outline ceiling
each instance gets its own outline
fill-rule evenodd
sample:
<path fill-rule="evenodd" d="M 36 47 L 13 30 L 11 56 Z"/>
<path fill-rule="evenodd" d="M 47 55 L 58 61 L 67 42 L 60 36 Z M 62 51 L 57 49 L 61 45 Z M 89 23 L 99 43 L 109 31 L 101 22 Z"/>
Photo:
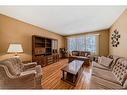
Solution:
<path fill-rule="evenodd" d="M 0 13 L 17 19 L 31 24 L 48 30 L 59 34 L 62 35 L 68 35 L 80 33 L 87 32 L 95 31 L 109 28 L 116 20 L 122 13 L 126 8 L 126 6 L 0 6 Z"/>

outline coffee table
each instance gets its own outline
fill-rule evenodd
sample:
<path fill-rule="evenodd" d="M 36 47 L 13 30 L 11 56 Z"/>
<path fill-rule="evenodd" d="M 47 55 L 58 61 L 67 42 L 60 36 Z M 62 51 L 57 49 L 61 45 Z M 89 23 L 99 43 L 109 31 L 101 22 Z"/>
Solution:
<path fill-rule="evenodd" d="M 70 56 L 69 59 L 69 63 L 73 61 L 74 60 L 79 60 L 84 61 L 84 66 L 90 66 L 90 58 L 81 56 Z"/>
<path fill-rule="evenodd" d="M 79 78 L 79 76 L 80 76 L 83 69 L 83 65 L 84 61 L 77 60 L 73 60 L 73 61 L 68 64 L 68 65 L 61 69 L 63 73 L 63 77 L 61 79 L 75 86 Z"/>

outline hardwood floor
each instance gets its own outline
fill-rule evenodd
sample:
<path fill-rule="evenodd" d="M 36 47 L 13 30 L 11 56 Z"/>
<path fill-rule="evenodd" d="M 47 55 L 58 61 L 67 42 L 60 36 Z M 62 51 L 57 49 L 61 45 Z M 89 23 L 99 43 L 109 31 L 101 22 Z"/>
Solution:
<path fill-rule="evenodd" d="M 64 59 L 60 60 L 60 61 L 50 65 L 42 68 L 43 77 L 42 80 L 42 87 L 45 89 L 87 89 L 89 85 L 91 77 L 91 67 L 84 67 L 84 69 L 82 73 L 76 86 L 75 87 L 61 80 L 62 74 L 61 68 L 62 68 L 68 64 L 68 59 Z"/>

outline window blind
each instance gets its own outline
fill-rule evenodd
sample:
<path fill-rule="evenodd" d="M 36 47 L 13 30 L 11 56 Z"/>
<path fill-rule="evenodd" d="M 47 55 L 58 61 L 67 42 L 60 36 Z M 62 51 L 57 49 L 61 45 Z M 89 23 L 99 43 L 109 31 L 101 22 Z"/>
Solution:
<path fill-rule="evenodd" d="M 99 55 L 99 35 L 93 34 L 95 35 L 85 35 L 81 36 L 69 37 L 67 39 L 68 51 L 72 52 L 70 51 L 77 51 L 75 50 L 80 51 L 90 51 L 91 53 L 91 54 L 95 55 Z"/>

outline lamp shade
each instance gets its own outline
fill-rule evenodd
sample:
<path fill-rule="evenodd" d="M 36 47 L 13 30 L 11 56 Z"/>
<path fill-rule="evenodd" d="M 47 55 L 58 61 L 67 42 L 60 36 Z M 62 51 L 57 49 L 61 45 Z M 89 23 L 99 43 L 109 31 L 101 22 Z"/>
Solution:
<path fill-rule="evenodd" d="M 22 45 L 20 44 L 10 44 L 7 52 L 10 53 L 18 53 L 23 52 Z"/>

